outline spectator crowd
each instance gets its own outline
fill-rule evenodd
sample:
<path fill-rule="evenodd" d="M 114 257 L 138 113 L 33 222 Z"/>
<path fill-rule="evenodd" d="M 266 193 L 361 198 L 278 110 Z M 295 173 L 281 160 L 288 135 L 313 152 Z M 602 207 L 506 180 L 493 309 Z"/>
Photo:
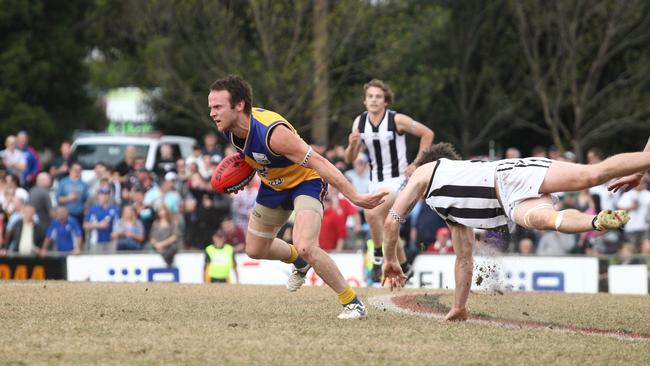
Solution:
<path fill-rule="evenodd" d="M 89 181 L 82 180 L 82 166 L 73 160 L 70 142 L 62 142 L 58 154 L 44 163 L 37 150 L 29 144 L 29 135 L 23 131 L 5 138 L 5 147 L 0 153 L 0 254 L 41 255 L 54 251 L 61 253 L 109 253 L 119 251 L 149 251 L 159 253 L 170 266 L 178 250 L 203 250 L 214 242 L 214 238 L 233 247 L 234 252 L 243 252 L 249 213 L 254 204 L 260 181 L 255 179 L 242 191 L 233 195 L 215 193 L 210 186 L 211 173 L 224 156 L 236 153 L 231 146 L 222 147 L 213 133 L 205 134 L 202 145 L 196 145 L 188 157 L 175 156 L 170 145 L 161 144 L 158 161 L 152 171 L 145 169 L 145 160 L 134 147 L 127 148 L 123 160 L 114 166 L 103 163 L 95 165 L 93 178 Z M 622 232 L 591 232 L 579 235 L 532 231 L 517 226 L 514 232 L 502 231 L 476 232 L 477 246 L 500 252 L 524 255 L 608 255 L 615 254 L 621 263 L 632 263 L 639 260 L 637 254 L 650 255 L 650 178 L 647 173 L 641 186 L 627 192 L 610 193 L 605 185 L 582 191 L 558 195 L 556 204 L 562 208 L 573 208 L 584 212 L 595 213 L 602 209 L 627 209 L 632 219 Z M 330 251 L 365 249 L 368 232 L 362 209 L 356 207 L 331 186 L 325 199 L 320 244 L 323 249 Z M 401 234 L 406 246 L 407 255 L 411 260 L 419 253 L 453 253 L 449 230 L 445 222 L 421 200 L 411 212 Z M 311 146 L 340 169 L 360 193 L 368 192 L 369 176 L 368 158 L 362 153 L 350 166 L 344 162 L 344 147 L 336 145 L 328 149 L 323 146 Z M 542 156 L 557 160 L 576 161 L 576 155 L 570 152 L 561 153 L 552 147 L 533 147 L 531 156 Z M 587 155 L 588 163 L 596 163 L 605 158 L 598 149 L 590 149 Z M 290 222 L 278 234 L 290 243 L 292 228 Z M 515 148 L 508 148 L 504 158 L 519 158 L 522 154 Z"/>

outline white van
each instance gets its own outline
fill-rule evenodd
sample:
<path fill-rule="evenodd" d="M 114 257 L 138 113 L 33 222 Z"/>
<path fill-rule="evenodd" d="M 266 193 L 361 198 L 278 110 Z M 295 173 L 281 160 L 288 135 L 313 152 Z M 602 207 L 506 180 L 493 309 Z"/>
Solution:
<path fill-rule="evenodd" d="M 193 146 L 197 143 L 194 138 L 181 136 L 167 135 L 144 135 L 140 136 L 128 135 L 96 134 L 77 137 L 72 144 L 72 159 L 81 164 L 83 169 L 82 180 L 89 182 L 94 176 L 94 169 L 97 163 L 105 163 L 114 167 L 124 159 L 125 151 L 128 146 L 134 146 L 137 150 L 137 156 L 145 157 L 145 166 L 147 170 L 153 170 L 160 157 L 160 145 L 165 144 L 171 144 L 175 158 L 186 157 L 191 154 Z"/>

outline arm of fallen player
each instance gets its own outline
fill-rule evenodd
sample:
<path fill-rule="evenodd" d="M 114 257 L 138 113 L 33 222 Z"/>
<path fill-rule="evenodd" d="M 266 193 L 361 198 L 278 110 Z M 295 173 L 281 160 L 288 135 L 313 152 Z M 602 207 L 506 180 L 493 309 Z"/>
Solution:
<path fill-rule="evenodd" d="M 389 279 L 392 291 L 392 288 L 404 287 L 405 277 L 397 258 L 397 244 L 399 237 L 400 224 L 404 222 L 405 218 L 422 196 L 426 187 L 431 168 L 425 165 L 417 169 L 402 192 L 400 192 L 385 221 L 384 228 L 384 279 Z"/>

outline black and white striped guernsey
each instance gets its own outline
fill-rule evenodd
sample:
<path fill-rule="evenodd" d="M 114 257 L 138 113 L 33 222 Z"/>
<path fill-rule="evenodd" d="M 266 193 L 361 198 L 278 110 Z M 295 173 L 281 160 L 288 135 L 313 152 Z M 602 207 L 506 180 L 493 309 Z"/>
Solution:
<path fill-rule="evenodd" d="M 481 161 L 439 159 L 436 163 L 425 194 L 425 202 L 445 220 L 450 223 L 455 223 L 478 229 L 493 229 L 507 225 L 508 219 L 496 195 L 495 182 L 495 172 L 501 161 L 489 162 Z"/>
<path fill-rule="evenodd" d="M 374 182 L 381 182 L 388 179 L 403 176 L 408 164 L 406 154 L 406 148 L 405 135 L 398 133 L 395 121 L 395 116 L 396 112 L 387 109 L 379 125 L 375 126 L 370 122 L 367 111 L 359 116 L 358 130 L 361 135 L 361 139 L 365 145 L 368 151 L 371 169 L 371 180 Z"/>

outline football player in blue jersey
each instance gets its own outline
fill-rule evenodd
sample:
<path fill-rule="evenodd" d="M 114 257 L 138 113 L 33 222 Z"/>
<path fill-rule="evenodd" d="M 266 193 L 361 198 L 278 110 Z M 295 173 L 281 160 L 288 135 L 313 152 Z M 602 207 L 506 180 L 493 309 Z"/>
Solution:
<path fill-rule="evenodd" d="M 224 133 L 229 142 L 245 157 L 246 162 L 256 169 L 262 181 L 254 207 L 250 216 L 246 239 L 246 252 L 249 257 L 256 259 L 280 260 L 294 265 L 287 283 L 288 291 L 295 291 L 304 284 L 307 271 L 312 267 L 328 286 L 336 292 L 343 309 L 338 317 L 342 319 L 357 319 L 366 317 L 367 313 L 365 306 L 357 297 L 355 292 L 346 282 L 333 260 L 318 245 L 323 209 L 322 201 L 327 191 L 327 183 L 332 184 L 353 203 L 363 208 L 372 208 L 382 203 L 386 193 L 360 194 L 339 170 L 305 143 L 290 123 L 278 113 L 252 106 L 252 90 L 249 84 L 238 76 L 229 76 L 212 83 L 208 97 L 210 116 L 219 131 Z M 293 230 L 293 245 L 275 236 L 294 210 L 295 220 Z"/>

